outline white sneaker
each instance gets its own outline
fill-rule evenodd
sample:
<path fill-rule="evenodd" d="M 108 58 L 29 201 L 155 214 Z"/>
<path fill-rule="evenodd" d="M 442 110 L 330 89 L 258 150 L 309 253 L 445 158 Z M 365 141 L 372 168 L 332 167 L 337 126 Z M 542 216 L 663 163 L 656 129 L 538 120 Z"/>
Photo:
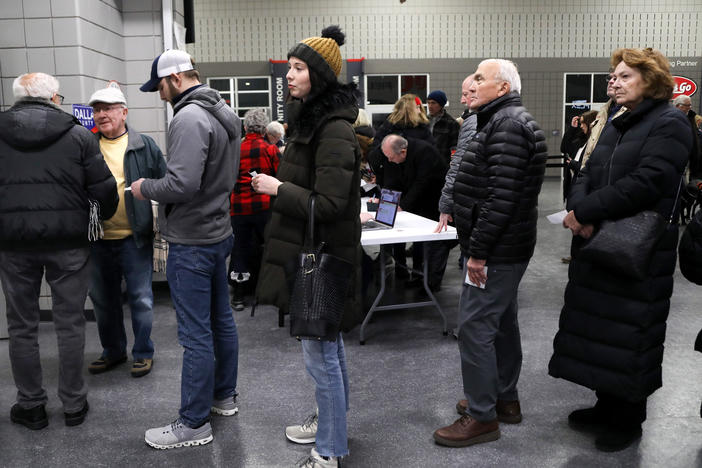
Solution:
<path fill-rule="evenodd" d="M 301 468 L 339 468 L 339 461 L 338 457 L 330 457 L 327 461 L 319 455 L 315 448 L 311 448 L 311 454 L 303 458 L 298 461 L 295 466 Z"/>
<path fill-rule="evenodd" d="M 145 433 L 145 442 L 150 446 L 157 449 L 164 449 L 177 448 L 185 446 L 190 446 L 205 445 L 213 440 L 212 430 L 209 422 L 196 429 L 190 428 L 184 425 L 179 418 L 174 422 L 163 427 L 149 429 Z"/>
<path fill-rule="evenodd" d="M 213 400 L 211 412 L 221 415 L 226 416 L 231 416 L 237 414 L 239 410 L 238 405 L 236 401 L 236 396 L 232 396 L 221 400 Z"/>
<path fill-rule="evenodd" d="M 287 439 L 298 444 L 307 444 L 315 442 L 318 423 L 318 416 L 316 412 L 306 418 L 304 422 L 300 425 L 294 425 L 286 427 L 285 431 Z"/>

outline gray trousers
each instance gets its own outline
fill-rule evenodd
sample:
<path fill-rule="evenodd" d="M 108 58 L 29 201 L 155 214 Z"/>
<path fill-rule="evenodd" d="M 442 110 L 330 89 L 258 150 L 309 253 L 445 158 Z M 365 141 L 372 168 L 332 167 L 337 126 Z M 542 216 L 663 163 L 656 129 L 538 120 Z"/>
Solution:
<path fill-rule="evenodd" d="M 458 339 L 461 361 L 464 391 L 469 407 L 468 413 L 476 420 L 486 422 L 496 419 L 495 403 L 498 399 L 509 401 L 518 400 L 517 384 L 522 364 L 522 354 L 518 318 L 518 307 L 517 294 L 520 281 L 528 265 L 528 261 L 523 263 L 513 264 L 488 264 L 486 289 L 482 289 L 464 284 L 459 304 L 459 334 Z"/>
<path fill-rule="evenodd" d="M 59 375 L 58 394 L 65 412 L 76 412 L 82 408 L 86 399 L 87 389 L 83 376 L 85 333 L 84 307 L 89 284 L 89 248 L 82 248 L 40 252 L 0 252 L 0 275 L 6 299 L 9 339 L 9 353 L 13 375 L 17 389 L 17 401 L 22 407 L 27 409 L 46 404 L 48 397 L 42 386 L 42 373 L 38 343 L 39 301 L 41 282 L 44 275 L 51 289 L 52 301 L 52 315 L 57 336 L 59 360 Z"/>

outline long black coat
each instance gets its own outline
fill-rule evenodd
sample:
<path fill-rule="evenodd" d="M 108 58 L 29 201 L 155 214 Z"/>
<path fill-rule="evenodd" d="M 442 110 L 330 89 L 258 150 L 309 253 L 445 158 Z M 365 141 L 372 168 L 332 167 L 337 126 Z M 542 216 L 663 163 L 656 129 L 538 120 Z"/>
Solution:
<path fill-rule="evenodd" d="M 265 234 L 266 241 L 256 295 L 260 303 L 276 305 L 283 310 L 287 309 L 289 298 L 286 270 L 295 261 L 303 246 L 309 213 L 308 201 L 312 192 L 316 192 L 315 215 L 315 244 L 326 241 L 325 252 L 354 263 L 354 271 L 360 271 L 360 170 L 360 148 L 351 125 L 355 120 L 358 112 L 354 87 L 341 86 L 305 103 L 295 101 L 289 105 L 290 126 L 291 132 L 277 175 L 283 184 L 279 186 L 277 197 L 272 197 L 271 218 Z M 353 278 L 342 323 L 342 330 L 348 330 L 358 323 L 360 309 L 358 292 L 360 285 L 358 278 Z"/>
<path fill-rule="evenodd" d="M 626 278 L 578 258 L 578 251 L 585 241 L 579 237 L 573 238 L 569 276 L 558 332 L 554 340 L 554 353 L 549 365 L 549 374 L 632 401 L 644 399 L 662 385 L 661 366 L 670 297 L 672 293 L 678 235 L 677 225 L 671 224 L 656 248 L 647 278 L 640 280 Z M 592 155 L 578 176 L 571 191 L 568 206 L 580 223 L 597 225 L 604 220 L 626 217 L 645 210 L 655 210 L 668 220 L 674 207 L 674 201 L 691 146 L 691 133 L 683 114 L 669 106 L 667 102 L 646 99 L 633 110 L 615 119 L 604 130 Z"/>

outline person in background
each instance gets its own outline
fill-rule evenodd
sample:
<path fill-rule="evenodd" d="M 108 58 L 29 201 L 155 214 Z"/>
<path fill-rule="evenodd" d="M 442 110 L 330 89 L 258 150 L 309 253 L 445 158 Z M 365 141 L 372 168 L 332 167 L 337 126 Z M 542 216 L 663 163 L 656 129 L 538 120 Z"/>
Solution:
<path fill-rule="evenodd" d="M 457 143 L 460 127 L 457 121 L 446 112 L 445 107 L 448 100 L 445 93 L 440 90 L 434 90 L 427 97 L 427 105 L 429 116 L 429 128 L 435 141 L 436 146 L 440 156 L 444 158 L 447 166 L 450 164 L 452 150 L 455 150 Z"/>
<path fill-rule="evenodd" d="M 694 137 L 692 143 L 692 148 L 690 152 L 688 168 L 689 166 L 688 181 L 692 181 L 696 179 L 702 179 L 702 144 L 699 135 L 698 128 L 695 121 L 697 114 L 692 110 L 690 97 L 686 95 L 678 95 L 673 101 L 674 107 L 683 113 L 686 117 L 690 124 L 691 130 Z"/>
<path fill-rule="evenodd" d="M 451 156 L 450 165 L 445 177 L 444 183 L 438 205 L 439 211 L 439 222 L 434 232 L 440 232 L 446 229 L 449 223 L 453 223 L 454 209 L 454 187 L 456 174 L 458 173 L 461 162 L 470 142 L 476 133 L 477 127 L 477 113 L 471 112 L 470 103 L 472 95 L 471 86 L 473 82 L 474 73 L 464 79 L 461 88 L 461 102 L 466 108 L 467 113 L 464 112 L 459 133 L 456 150 Z M 450 251 L 459 241 L 442 241 L 445 251 L 442 257 L 446 263 Z M 463 269 L 465 262 L 464 256 L 460 254 L 458 262 L 459 269 Z M 452 330 L 452 334 L 457 340 L 458 336 L 458 326 Z M 459 314 L 457 310 L 457 324 Z"/>
<path fill-rule="evenodd" d="M 178 324 L 178 339 L 184 349 L 181 377 L 181 399 L 178 419 L 169 424 L 147 430 L 144 436 L 145 442 L 153 448 L 166 449 L 207 444 L 213 440 L 210 412 L 228 417 L 237 414 L 238 335 L 229 300 L 226 259 L 232 250 L 233 238 L 229 214 L 230 196 L 238 173 L 241 123 L 237 115 L 216 91 L 200 83 L 200 76 L 189 54 L 179 50 L 167 50 L 153 60 L 150 79 L 139 88 L 143 92 L 159 92 L 160 98 L 172 104 L 174 116 L 168 127 L 167 175 L 160 179 L 139 179 L 131 183 L 132 196 L 140 200 L 147 199 L 159 202 L 159 219 L 162 236 L 169 242 L 167 277 Z"/>
<path fill-rule="evenodd" d="M 251 186 L 253 174 L 264 174 L 275 176 L 279 165 L 280 154 L 276 146 L 265 141 L 264 134 L 269 123 L 265 109 L 253 109 L 246 112 L 244 120 L 245 137 L 241 144 L 240 161 L 237 181 L 232 192 L 230 213 L 234 239 L 228 274 L 230 282 L 233 286 L 232 305 L 236 311 L 244 310 L 244 296 L 253 293 L 262 254 L 262 245 L 264 238 L 264 230 L 270 218 L 270 196 L 254 192 Z"/>
<path fill-rule="evenodd" d="M 361 161 L 360 168 L 362 181 L 369 184 L 376 184 L 376 177 L 372 170 L 368 161 L 368 152 L 374 141 L 375 131 L 372 126 L 368 115 L 364 109 L 359 109 L 358 117 L 353 125 L 354 130 L 361 149 Z M 379 191 L 376 187 L 366 191 L 362 185 L 361 197 L 368 197 L 379 196 Z"/>
<path fill-rule="evenodd" d="M 265 132 L 265 139 L 269 144 L 277 146 L 279 149 L 284 147 L 285 143 L 283 142 L 283 138 L 285 134 L 285 127 L 279 122 L 274 120 L 269 123 L 266 127 Z"/>
<path fill-rule="evenodd" d="M 342 61 L 340 47 L 346 38 L 337 25 L 323 29 L 321 37 L 305 38 L 288 52 L 289 69 L 287 76 L 289 95 L 287 106 L 290 127 L 286 151 L 276 178 L 262 173 L 252 179 L 254 190 L 274 197 L 262 267 L 257 289 L 259 303 L 271 303 L 286 311 L 290 293 L 284 268 L 296 259 L 304 243 L 309 209 L 309 197 L 315 194 L 315 243 L 325 242 L 325 251 L 354 264 L 354 272 L 359 271 L 360 251 L 360 150 L 352 125 L 358 116 L 356 85 L 341 85 L 337 79 L 341 71 Z M 349 407 L 349 387 L 344 342 L 340 332 L 334 341 L 301 338 L 302 350 L 306 369 L 315 382 L 315 394 L 318 411 L 310 415 L 302 424 L 289 426 L 285 430 L 286 437 L 293 442 L 302 444 L 315 443 L 309 455 L 300 460 L 295 466 L 310 468 L 328 468 L 340 466 L 339 459 L 348 455 L 347 414 Z M 358 300 L 359 278 L 355 272 L 348 294 L 340 330 L 347 331 L 359 322 Z"/>
<path fill-rule="evenodd" d="M 107 371 L 127 360 L 127 339 L 124 324 L 121 284 L 124 277 L 134 339 L 132 350 L 133 363 L 130 374 L 134 377 L 142 377 L 152 371 L 154 347 L 151 337 L 153 318 L 153 297 L 152 284 L 153 262 L 153 217 L 151 203 L 146 200 L 137 200 L 125 189 L 136 179 L 143 177 L 158 179 L 165 175 L 166 163 L 161 151 L 153 139 L 128 128 L 127 121 L 128 110 L 126 100 L 121 90 L 114 84 L 93 93 L 88 104 L 93 107 L 94 120 L 98 130 L 97 136 L 101 152 L 116 181 L 120 200 L 116 214 L 103 222 L 104 236 L 91 245 L 91 256 L 92 266 L 90 296 L 94 308 L 98 331 L 103 350 L 101 356 L 87 367 L 90 373 L 97 374 Z"/>
<path fill-rule="evenodd" d="M 574 154 L 566 156 L 565 163 L 566 167 L 564 173 L 564 189 L 566 186 L 565 197 L 567 199 L 570 188 L 581 167 L 582 161 L 582 157 L 586 148 L 591 132 L 592 126 L 597 116 L 597 111 L 588 111 L 577 117 L 574 117 L 573 121 L 577 121 L 580 133 L 582 134 L 582 138 L 579 139 L 581 146 L 575 150 Z"/>
<path fill-rule="evenodd" d="M 424 112 L 419 98 L 413 94 L 405 94 L 395 103 L 393 111 L 377 130 L 373 144 L 368 154 L 368 160 L 371 168 L 376 177 L 377 184 L 382 188 L 401 191 L 403 164 L 390 164 L 380 148 L 383 139 L 390 134 L 400 135 L 404 138 L 413 138 L 434 145 L 434 140 L 428 125 L 429 121 Z M 388 247 L 392 252 L 395 263 L 395 278 L 410 279 L 411 275 L 406 264 L 406 250 L 405 243 L 392 244 Z M 416 252 L 417 259 L 421 259 L 422 252 L 419 248 Z"/>
<path fill-rule="evenodd" d="M 29 73 L 18 76 L 11 85 L 16 102 L 11 108 L 0 114 L 0 269 L 0 279 L 6 300 L 10 365 L 17 390 L 16 401 L 10 412 L 11 421 L 34 430 L 45 428 L 49 422 L 45 408 L 48 398 L 43 385 L 38 339 L 40 288 L 44 275 L 51 291 L 52 313 L 58 344 L 58 394 L 63 406 L 65 424 L 72 427 L 83 423 L 89 408 L 86 385 L 83 376 L 85 336 L 84 308 L 90 281 L 89 253 L 89 228 L 97 228 L 97 213 L 92 213 L 90 200 L 94 200 L 103 219 L 114 215 L 119 200 L 115 180 L 102 157 L 95 137 L 73 116 L 60 109 L 63 98 L 59 93 L 59 82 L 55 77 L 42 73 Z"/>
<path fill-rule="evenodd" d="M 568 424 L 575 429 L 596 433 L 595 445 L 598 450 L 609 452 L 625 449 L 641 437 L 648 396 L 662 385 L 662 366 L 666 325 L 673 285 L 678 237 L 678 228 L 675 215 L 679 188 L 692 144 L 692 137 L 686 117 L 668 104 L 675 84 L 669 70 L 669 60 L 660 52 L 649 49 L 616 49 L 610 59 L 614 70 L 610 81 L 616 103 L 629 109 L 605 127 L 586 165 L 582 167 L 570 193 L 563 225 L 573 233 L 569 274 L 558 330 L 553 343 L 554 351 L 549 364 L 549 375 L 595 390 L 596 404 L 592 407 L 573 411 L 568 416 Z M 622 274 L 579 257 L 579 251 L 602 222 L 631 216 L 646 210 L 654 210 L 666 220 L 666 228 L 655 248 L 646 278 L 641 280 Z"/>

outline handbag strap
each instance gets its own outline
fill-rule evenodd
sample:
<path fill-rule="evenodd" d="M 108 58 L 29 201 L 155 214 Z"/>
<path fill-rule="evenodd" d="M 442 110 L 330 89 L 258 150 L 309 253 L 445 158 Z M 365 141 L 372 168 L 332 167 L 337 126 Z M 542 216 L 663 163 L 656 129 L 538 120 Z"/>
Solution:
<path fill-rule="evenodd" d="M 308 202 L 308 219 L 304 241 L 304 247 L 309 250 L 314 248 L 314 213 L 316 193 L 313 192 L 309 197 Z"/>
<path fill-rule="evenodd" d="M 684 177 L 684 174 L 681 176 L 679 184 L 676 195 L 674 200 L 674 204 L 668 221 L 668 224 L 672 224 L 674 218 L 677 205 L 680 197 L 680 193 Z"/>

